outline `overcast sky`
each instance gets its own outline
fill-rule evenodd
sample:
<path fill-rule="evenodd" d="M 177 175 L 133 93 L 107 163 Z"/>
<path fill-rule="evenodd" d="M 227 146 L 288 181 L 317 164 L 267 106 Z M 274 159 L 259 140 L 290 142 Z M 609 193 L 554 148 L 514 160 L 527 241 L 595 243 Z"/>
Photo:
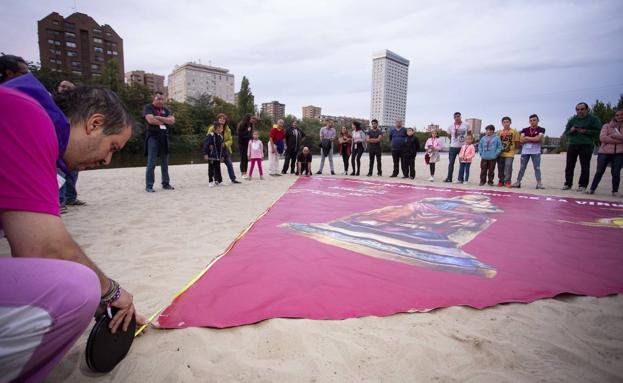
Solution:
<path fill-rule="evenodd" d="M 559 135 L 578 100 L 593 103 L 596 98 L 616 103 L 623 89 L 623 1 L 416 1 L 412 0 L 358 1 L 293 0 L 203 1 L 182 0 L 170 1 L 81 1 L 77 0 L 77 11 L 90 15 L 100 24 L 110 24 L 124 40 L 125 71 L 140 69 L 167 76 L 176 64 L 195 61 L 227 68 L 236 76 L 236 92 L 243 74 L 249 78 L 257 104 L 277 100 L 286 104 L 286 112 L 301 117 L 301 107 L 310 104 L 322 107 L 322 113 L 369 118 L 370 105 L 372 54 L 385 48 L 410 60 L 406 125 L 422 128 L 433 122 L 446 127 L 452 122 L 452 112 L 462 111 L 464 118 L 476 117 L 499 128 L 501 116 L 511 115 L 515 129 L 525 127 L 530 113 L 540 114 L 542 126 L 552 135 Z M 39 61 L 37 21 L 54 10 L 67 18 L 74 10 L 74 0 L 27 0 L 5 3 L 0 14 L 0 51 L 23 56 L 26 60 Z"/>

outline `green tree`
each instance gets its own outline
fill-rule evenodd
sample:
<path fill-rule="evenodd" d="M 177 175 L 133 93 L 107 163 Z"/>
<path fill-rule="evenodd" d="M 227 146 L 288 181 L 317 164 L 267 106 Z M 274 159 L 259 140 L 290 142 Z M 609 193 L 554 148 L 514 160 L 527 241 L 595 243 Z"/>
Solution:
<path fill-rule="evenodd" d="M 599 118 L 602 123 L 609 122 L 614 116 L 614 109 L 610 103 L 605 103 L 597 99 L 593 105 L 591 109 L 593 114 Z"/>
<path fill-rule="evenodd" d="M 123 82 L 119 79 L 119 64 L 117 59 L 115 57 L 104 64 L 103 65 L 104 68 L 100 77 L 96 78 L 95 82 L 109 88 L 115 92 L 119 92 L 120 88 L 124 86 Z"/>
<path fill-rule="evenodd" d="M 249 80 L 244 75 L 241 82 L 241 87 L 238 96 L 238 106 L 237 104 L 239 114 L 242 116 L 248 113 L 255 114 L 254 96 L 250 89 Z"/>

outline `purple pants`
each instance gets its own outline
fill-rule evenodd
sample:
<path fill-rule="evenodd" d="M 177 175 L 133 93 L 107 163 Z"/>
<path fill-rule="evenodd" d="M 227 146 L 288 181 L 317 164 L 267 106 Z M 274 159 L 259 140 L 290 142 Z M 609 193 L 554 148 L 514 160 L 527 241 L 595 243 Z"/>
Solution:
<path fill-rule="evenodd" d="M 99 302 L 101 294 L 99 280 L 94 272 L 81 264 L 59 260 L 35 258 L 0 258 L 0 382 L 36 382 L 43 381 L 84 331 L 92 319 Z"/>

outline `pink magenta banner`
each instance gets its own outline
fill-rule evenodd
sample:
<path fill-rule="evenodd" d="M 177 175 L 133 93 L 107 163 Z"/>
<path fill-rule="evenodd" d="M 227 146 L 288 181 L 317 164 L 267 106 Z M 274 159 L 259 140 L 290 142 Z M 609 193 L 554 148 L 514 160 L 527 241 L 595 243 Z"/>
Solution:
<path fill-rule="evenodd" d="M 401 312 L 425 311 L 448 306 L 465 305 L 480 309 L 504 302 L 528 302 L 565 293 L 600 296 L 623 292 L 623 204 L 591 200 L 528 195 L 494 190 L 462 190 L 339 178 L 312 177 L 299 179 L 240 239 L 193 284 L 173 301 L 157 319 L 161 328 L 179 328 L 192 326 L 227 327 L 249 324 L 276 317 L 319 319 L 341 319 L 365 316 L 383 316 Z"/>

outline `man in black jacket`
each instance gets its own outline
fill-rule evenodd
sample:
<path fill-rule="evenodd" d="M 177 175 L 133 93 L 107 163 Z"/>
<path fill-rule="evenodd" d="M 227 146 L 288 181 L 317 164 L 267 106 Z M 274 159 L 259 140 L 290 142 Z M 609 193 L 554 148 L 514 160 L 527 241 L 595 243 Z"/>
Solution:
<path fill-rule="evenodd" d="M 406 131 L 406 136 L 402 139 L 404 140 L 401 149 L 401 158 L 403 178 L 411 178 L 413 181 L 415 178 L 415 159 L 420 147 L 419 141 L 414 134 L 414 128 L 410 127 Z"/>
<path fill-rule="evenodd" d="M 292 126 L 286 130 L 285 137 L 286 148 L 285 149 L 285 158 L 284 165 L 282 169 L 282 174 L 287 174 L 288 167 L 290 167 L 290 174 L 295 173 L 295 169 L 297 156 L 301 143 L 305 137 L 305 133 L 298 128 L 298 124 L 296 120 L 292 122 Z"/>

